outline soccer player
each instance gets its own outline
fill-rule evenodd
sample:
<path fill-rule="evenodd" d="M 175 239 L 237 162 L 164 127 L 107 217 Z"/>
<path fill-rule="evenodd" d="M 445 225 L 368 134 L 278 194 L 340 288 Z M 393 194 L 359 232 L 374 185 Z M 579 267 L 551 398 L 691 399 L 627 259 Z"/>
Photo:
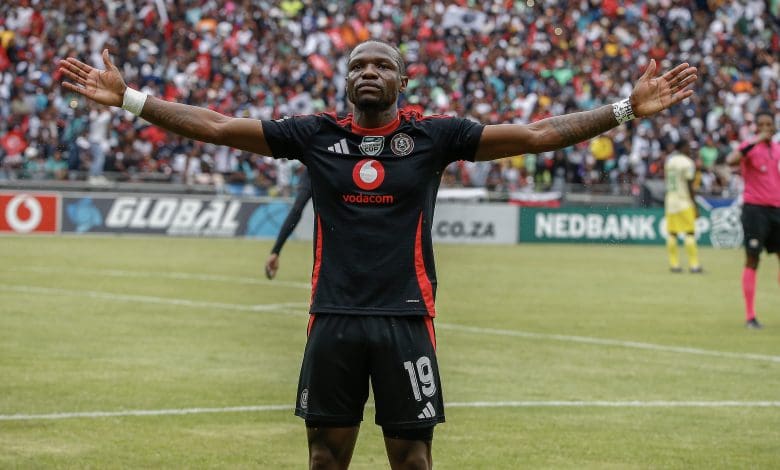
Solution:
<path fill-rule="evenodd" d="M 287 239 L 299 222 L 304 208 L 312 195 L 310 179 L 308 175 L 308 171 L 304 171 L 301 176 L 297 189 L 297 194 L 291 209 L 283 223 L 270 254 L 265 264 L 265 274 L 268 279 L 273 279 L 278 271 L 279 265 L 279 255 Z"/>
<path fill-rule="evenodd" d="M 757 318 L 754 305 L 756 280 L 756 271 L 758 267 L 760 254 L 765 249 L 770 253 L 776 253 L 780 261 L 780 143 L 772 141 L 772 137 L 776 131 L 774 114 L 767 111 L 759 111 L 756 115 L 757 135 L 745 141 L 727 156 L 727 164 L 734 166 L 739 163 L 744 184 L 742 215 L 741 219 L 743 228 L 746 259 L 742 277 L 742 288 L 745 305 L 746 327 L 756 329 L 763 328 Z"/>
<path fill-rule="evenodd" d="M 667 237 L 666 241 L 670 270 L 675 273 L 683 272 L 679 261 L 678 245 L 679 235 L 684 234 L 684 244 L 688 259 L 688 265 L 690 273 L 701 273 L 702 269 L 698 259 L 698 250 L 695 235 L 695 222 L 698 215 L 698 211 L 695 200 L 694 180 L 696 171 L 694 162 L 687 154 L 690 150 L 687 140 L 681 139 L 676 145 L 676 150 L 667 159 L 664 166 L 664 170 L 666 186 L 665 203 L 665 212 L 667 227 Z"/>
<path fill-rule="evenodd" d="M 397 47 L 373 39 L 355 46 L 347 60 L 346 94 L 355 111 L 343 117 L 328 113 L 262 121 L 230 117 L 205 109 L 162 100 L 126 87 L 118 69 L 104 50 L 105 70 L 96 69 L 71 57 L 61 62 L 65 88 L 104 104 L 123 107 L 152 123 L 183 136 L 276 157 L 298 158 L 309 169 L 315 216 L 314 260 L 308 337 L 300 373 L 296 413 L 306 421 L 310 468 L 348 468 L 371 384 L 374 391 L 376 422 L 383 430 L 387 454 L 392 469 L 431 469 L 431 451 L 434 426 L 444 420 L 442 389 L 436 355 L 436 339 L 434 326 L 436 282 L 431 233 L 436 194 L 444 168 L 453 160 L 491 160 L 524 153 L 538 153 L 566 147 L 595 136 L 633 118 L 650 116 L 694 94 L 688 87 L 696 80 L 696 68 L 684 63 L 657 77 L 653 59 L 627 99 L 592 110 L 549 118 L 527 125 L 485 125 L 458 117 L 421 115 L 412 109 L 399 109 L 397 103 L 408 82 L 402 57 Z"/>

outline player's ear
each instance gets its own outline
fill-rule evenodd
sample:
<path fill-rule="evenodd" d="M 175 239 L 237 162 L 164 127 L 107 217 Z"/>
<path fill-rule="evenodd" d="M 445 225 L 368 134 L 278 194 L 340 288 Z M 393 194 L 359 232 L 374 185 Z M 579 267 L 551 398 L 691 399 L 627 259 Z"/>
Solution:
<path fill-rule="evenodd" d="M 399 92 L 404 92 L 408 84 L 408 76 L 406 76 L 402 75 L 401 77 L 399 89 Z"/>

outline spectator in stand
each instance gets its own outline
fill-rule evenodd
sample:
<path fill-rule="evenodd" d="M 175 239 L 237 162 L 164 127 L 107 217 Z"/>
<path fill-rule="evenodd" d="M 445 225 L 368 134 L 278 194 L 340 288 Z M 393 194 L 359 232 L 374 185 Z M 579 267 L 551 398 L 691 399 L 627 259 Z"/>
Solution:
<path fill-rule="evenodd" d="M 76 107 L 72 111 L 68 117 L 67 113 L 65 120 L 67 124 L 64 131 L 62 141 L 68 153 L 68 160 L 69 178 L 74 180 L 79 178 L 82 167 L 82 151 L 77 142 L 78 138 L 86 129 L 88 125 L 87 119 L 82 108 L 79 107 L 76 100 L 72 100 L 71 103 L 76 103 Z"/>
<path fill-rule="evenodd" d="M 67 179 L 68 164 L 64 159 L 61 151 L 57 148 L 46 161 L 45 166 L 46 173 L 48 178 L 59 180 L 63 180 Z"/>
<path fill-rule="evenodd" d="M 704 170 L 711 171 L 713 170 L 718 157 L 718 149 L 714 142 L 712 135 L 708 133 L 704 137 L 703 142 L 699 149 L 698 156 L 701 162 L 702 168 Z"/>
<path fill-rule="evenodd" d="M 21 129 L 16 128 L 4 133 L 0 138 L 0 152 L 2 152 L 2 166 L 3 172 L 8 179 L 15 179 L 17 171 L 23 167 L 23 154 L 27 147 L 27 142 Z"/>
<path fill-rule="evenodd" d="M 614 163 L 615 152 L 611 132 L 608 132 L 590 140 L 590 152 L 595 160 L 594 168 L 598 173 L 598 184 L 605 184 L 608 180 L 608 174 L 612 164 Z"/>
<path fill-rule="evenodd" d="M 92 184 L 104 184 L 108 182 L 103 174 L 105 165 L 106 153 L 109 147 L 109 135 L 108 131 L 112 118 L 112 114 L 106 107 L 99 105 L 90 105 L 89 124 L 89 150 L 91 158 L 89 166 L 89 182 Z"/>

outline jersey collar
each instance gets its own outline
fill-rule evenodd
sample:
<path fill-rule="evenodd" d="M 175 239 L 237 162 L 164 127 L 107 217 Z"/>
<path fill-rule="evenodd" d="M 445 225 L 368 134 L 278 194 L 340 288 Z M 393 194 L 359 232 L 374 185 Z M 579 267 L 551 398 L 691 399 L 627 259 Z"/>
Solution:
<path fill-rule="evenodd" d="M 353 115 L 351 122 L 351 129 L 353 133 L 363 136 L 385 136 L 390 134 L 400 126 L 400 114 L 397 114 L 395 119 L 385 126 L 377 128 L 363 128 L 356 124 Z"/>

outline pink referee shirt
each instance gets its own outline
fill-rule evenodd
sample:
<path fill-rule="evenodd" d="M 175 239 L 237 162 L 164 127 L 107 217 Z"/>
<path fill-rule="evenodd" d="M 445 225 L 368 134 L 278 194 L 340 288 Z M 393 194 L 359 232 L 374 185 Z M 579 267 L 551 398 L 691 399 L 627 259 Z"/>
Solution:
<path fill-rule="evenodd" d="M 743 198 L 745 203 L 767 206 L 780 207 L 780 143 L 776 142 L 767 143 L 762 141 L 755 145 L 747 154 L 743 154 L 741 162 L 741 169 L 744 182 L 744 193 Z M 743 142 L 738 148 L 743 149 L 748 146 L 750 142 Z"/>

